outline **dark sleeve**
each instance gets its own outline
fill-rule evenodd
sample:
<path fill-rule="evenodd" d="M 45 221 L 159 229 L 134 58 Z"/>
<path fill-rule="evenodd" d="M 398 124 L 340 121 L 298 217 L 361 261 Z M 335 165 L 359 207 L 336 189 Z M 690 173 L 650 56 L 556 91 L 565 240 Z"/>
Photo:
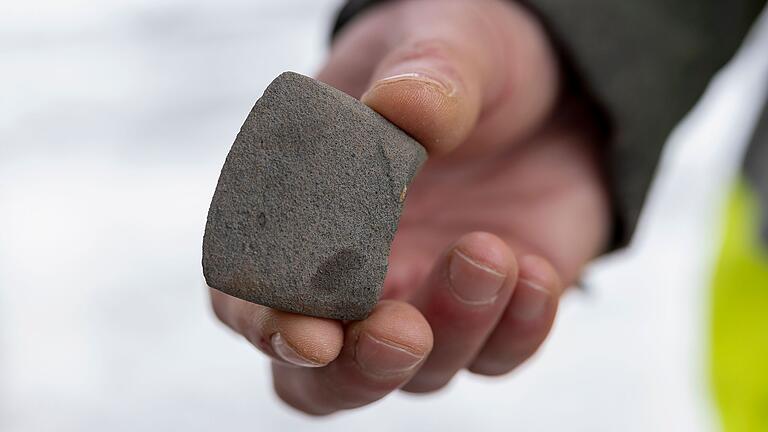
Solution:
<path fill-rule="evenodd" d="M 622 247 L 628 243 L 635 228 L 663 146 L 672 129 L 699 99 L 710 79 L 732 57 L 763 6 L 764 0 L 528 0 L 523 2 L 540 16 L 556 44 L 562 51 L 566 66 L 606 113 L 610 126 L 611 139 L 604 155 L 614 211 L 615 229 L 613 248 Z M 340 12 L 334 30 L 334 34 L 350 20 L 368 7 L 387 0 L 349 0 Z"/>
<path fill-rule="evenodd" d="M 757 195 L 760 204 L 761 230 L 760 234 L 764 246 L 768 247 L 768 103 L 766 103 L 751 144 L 746 154 L 744 162 L 744 172 L 746 179 L 750 184 Z"/>

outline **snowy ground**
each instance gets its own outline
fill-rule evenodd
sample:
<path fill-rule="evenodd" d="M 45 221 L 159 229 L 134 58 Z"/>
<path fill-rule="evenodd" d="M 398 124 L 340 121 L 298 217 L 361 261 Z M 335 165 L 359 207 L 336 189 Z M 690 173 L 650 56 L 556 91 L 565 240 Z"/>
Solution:
<path fill-rule="evenodd" d="M 430 397 L 395 396 L 366 409 L 321 420 L 308 419 L 282 406 L 271 392 L 266 360 L 215 322 L 209 310 L 200 269 L 200 247 L 205 215 L 221 163 L 245 115 L 271 78 L 286 69 L 311 74 L 324 55 L 330 19 L 336 0 L 251 1 L 149 0 L 94 2 L 83 0 L 34 0 L 0 3 L 0 397 L 0 430 L 12 432 L 42 431 L 231 430 L 283 431 L 320 430 L 456 430 L 591 431 L 706 430 L 716 424 L 707 400 L 705 345 L 708 267 L 718 238 L 715 228 L 724 187 L 735 166 L 768 79 L 768 19 L 733 66 L 712 87 L 704 101 L 674 135 L 634 249 L 594 265 L 586 279 L 590 292 L 569 294 L 552 338 L 537 358 L 512 376 L 492 380 L 462 375 L 449 389 Z"/>

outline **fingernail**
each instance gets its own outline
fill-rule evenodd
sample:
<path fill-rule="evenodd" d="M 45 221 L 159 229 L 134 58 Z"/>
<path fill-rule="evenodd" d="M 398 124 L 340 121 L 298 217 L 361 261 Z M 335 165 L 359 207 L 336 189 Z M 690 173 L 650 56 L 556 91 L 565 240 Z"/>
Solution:
<path fill-rule="evenodd" d="M 423 357 L 413 353 L 402 347 L 390 342 L 373 337 L 364 332 L 360 334 L 357 342 L 355 352 L 355 359 L 362 370 L 369 374 L 383 377 L 400 375 L 413 369 L 420 363 Z"/>
<path fill-rule="evenodd" d="M 284 340 L 280 333 L 275 333 L 271 338 L 271 344 L 274 351 L 279 357 L 287 362 L 297 366 L 306 367 L 321 367 L 326 365 L 317 363 L 302 356 Z"/>
<path fill-rule="evenodd" d="M 454 250 L 451 259 L 449 266 L 449 285 L 452 292 L 457 299 L 462 302 L 473 305 L 481 305 L 493 303 L 496 299 L 507 276 L 487 266 L 477 262 L 458 250 Z"/>
<path fill-rule="evenodd" d="M 421 72 L 408 72 L 393 75 L 380 79 L 373 83 L 372 89 L 378 88 L 397 83 L 410 82 L 418 84 L 424 84 L 432 87 L 444 94 L 450 96 L 455 92 L 455 88 L 451 81 L 442 77 L 438 77 L 437 74 L 431 73 L 429 74 Z"/>
<path fill-rule="evenodd" d="M 529 280 L 520 278 L 518 281 L 518 285 L 510 305 L 510 313 L 515 319 L 523 321 L 531 321 L 541 316 L 550 298 L 550 294 L 547 289 Z"/>

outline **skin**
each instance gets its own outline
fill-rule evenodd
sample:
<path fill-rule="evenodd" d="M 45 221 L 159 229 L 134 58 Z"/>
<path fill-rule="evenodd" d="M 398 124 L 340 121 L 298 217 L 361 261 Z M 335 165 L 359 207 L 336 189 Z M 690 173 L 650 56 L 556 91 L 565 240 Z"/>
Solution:
<path fill-rule="evenodd" d="M 605 249 L 611 230 L 609 204 L 598 156 L 603 136 L 589 102 L 579 98 L 565 85 L 558 58 L 541 24 L 527 9 L 509 0 L 399 0 L 373 8 L 351 22 L 338 37 L 318 78 L 358 98 L 409 133 L 426 147 L 431 158 L 409 188 L 404 213 L 392 249 L 382 300 L 366 320 L 348 323 L 276 311 L 210 290 L 216 316 L 273 359 L 274 390 L 289 405 L 311 415 L 324 415 L 369 404 L 399 389 L 419 393 L 442 389 L 462 368 L 483 375 L 507 374 L 536 352 L 551 329 L 563 289 L 575 283 L 586 264 Z"/>

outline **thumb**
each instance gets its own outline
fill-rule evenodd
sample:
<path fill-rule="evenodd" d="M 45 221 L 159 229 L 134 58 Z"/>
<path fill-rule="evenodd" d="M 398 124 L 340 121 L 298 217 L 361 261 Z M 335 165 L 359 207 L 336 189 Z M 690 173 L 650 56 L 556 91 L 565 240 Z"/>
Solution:
<path fill-rule="evenodd" d="M 476 1 L 425 0 L 386 3 L 362 15 L 339 35 L 328 63 L 320 74 L 321 79 L 356 96 L 362 94 L 361 100 L 422 143 L 432 156 L 448 154 L 465 141 L 482 142 L 494 147 L 506 145 L 530 130 L 547 115 L 556 98 L 559 78 L 556 61 L 545 33 L 532 14 L 512 2 L 492 0 Z"/>
<path fill-rule="evenodd" d="M 494 85 L 493 66 L 493 53 L 499 44 L 487 32 L 481 31 L 476 17 L 450 13 L 445 8 L 430 2 L 423 4 L 412 2 L 412 8 L 430 8 L 436 10 L 428 13 L 416 10 L 409 12 L 409 16 L 432 18 L 413 25 L 405 22 L 400 39 L 381 60 L 373 72 L 369 89 L 361 97 L 362 101 L 410 134 L 427 148 L 431 155 L 448 153 L 465 140 L 478 122 L 485 90 Z M 443 18 L 435 17 L 434 13 L 449 15 Z"/>

